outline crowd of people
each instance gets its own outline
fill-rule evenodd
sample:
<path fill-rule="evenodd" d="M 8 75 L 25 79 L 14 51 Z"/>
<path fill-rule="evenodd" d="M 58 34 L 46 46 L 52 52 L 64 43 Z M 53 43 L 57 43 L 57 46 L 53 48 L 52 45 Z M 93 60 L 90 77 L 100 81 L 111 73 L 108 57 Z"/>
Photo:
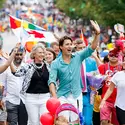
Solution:
<path fill-rule="evenodd" d="M 109 59 L 105 61 L 100 58 L 99 48 L 98 47 L 100 39 L 100 29 L 99 25 L 95 22 L 91 20 L 91 23 L 95 30 L 94 40 L 87 47 L 84 39 L 76 39 L 74 42 L 71 37 L 67 36 L 63 36 L 59 41 L 51 43 L 50 47 L 47 49 L 45 42 L 38 42 L 32 49 L 30 56 L 30 61 L 25 62 L 24 58 L 26 53 L 26 49 L 21 47 L 20 43 L 17 43 L 16 47 L 12 49 L 11 54 L 10 52 L 9 57 L 2 49 L 3 43 L 2 39 L 0 45 L 1 63 L 0 69 L 1 85 L 1 111 L 0 118 L 1 124 L 5 125 L 7 120 L 9 125 L 17 125 L 17 123 L 20 125 L 40 125 L 40 117 L 43 113 L 47 112 L 46 104 L 47 100 L 51 97 L 58 98 L 62 104 L 67 103 L 74 105 L 77 109 L 79 103 L 79 110 L 82 114 L 84 118 L 84 125 L 106 125 L 110 124 L 119 125 L 124 125 L 124 107 L 123 96 L 122 91 L 124 94 L 124 60 L 119 62 L 119 53 L 122 51 L 115 48 L 104 55 Z M 85 73 L 98 70 L 103 75 L 108 74 L 108 78 L 104 82 L 103 87 L 99 89 L 96 95 L 95 94 L 94 104 L 90 104 L 90 99 L 91 87 L 88 82 Z M 118 87 L 118 93 L 116 87 L 114 86 Z M 124 57 L 124 53 L 122 56 Z"/>
<path fill-rule="evenodd" d="M 20 43 L 17 43 L 15 47 L 11 51 L 9 55 L 3 51 L 3 40 L 1 36 L 0 43 L 0 112 L 0 125 L 40 125 L 40 116 L 47 112 L 46 103 L 48 99 L 52 98 L 58 98 L 61 104 L 65 104 L 66 103 L 71 104 L 77 108 L 82 115 L 84 121 L 81 125 L 125 125 L 125 114 L 124 93 L 125 87 L 124 83 L 125 69 L 125 55 L 124 44 L 122 40 L 117 41 L 113 36 L 117 37 L 116 32 L 109 27 L 105 30 L 101 27 L 100 27 L 96 21 L 90 20 L 91 25 L 83 27 L 82 24 L 70 24 L 70 19 L 65 14 L 60 12 L 54 5 L 46 2 L 47 5 L 45 7 L 35 4 L 31 7 L 28 5 L 22 4 L 18 6 L 13 3 L 13 9 L 7 3 L 6 9 L 2 10 L 0 26 L 3 26 L 3 23 L 8 25 L 7 29 L 9 28 L 8 21 L 4 21 L 7 17 L 5 13 L 10 14 L 14 12 L 16 17 L 24 19 L 36 24 L 46 29 L 55 33 L 57 37 L 57 41 L 52 42 L 48 48 L 46 42 L 42 41 L 38 41 L 37 45 L 34 45 L 30 53 L 30 59 L 26 60 L 27 52 L 26 48 L 22 47 Z M 87 78 L 87 74 L 92 72 L 97 72 L 103 76 L 106 76 L 102 83 L 102 87 L 97 90 L 94 96 L 94 104 L 91 103 L 91 92 L 94 88 L 90 84 L 90 82 Z M 67 125 L 69 121 L 65 115 L 67 115 L 65 112 L 62 117 L 62 122 L 55 122 L 55 125 L 63 125 L 63 122 L 66 121 Z M 3 32 L 2 27 L 1 27 L 0 31 Z"/>
<path fill-rule="evenodd" d="M 83 36 L 85 41 L 91 42 L 91 40 L 93 37 L 93 33 L 92 28 L 89 22 L 90 21 L 85 21 L 81 19 L 77 20 L 77 23 L 76 21 L 71 19 L 64 13 L 60 11 L 52 1 L 53 0 L 43 0 L 42 4 L 36 4 L 30 5 L 25 3 L 17 4 L 14 2 L 10 3 L 6 3 L 2 9 L 0 9 L 0 31 L 2 32 L 9 31 L 10 33 L 9 18 L 8 14 L 9 14 L 16 17 L 21 19 L 26 20 L 39 26 L 47 30 L 48 31 L 54 32 L 59 38 L 65 35 L 69 35 L 74 41 L 77 38 L 81 37 L 81 30 L 84 35 Z M 106 27 L 105 28 L 101 26 L 101 37 L 100 42 L 102 43 L 101 47 L 104 48 L 108 43 L 113 42 L 114 42 L 114 38 L 118 37 L 117 36 L 116 32 L 110 26 Z"/>

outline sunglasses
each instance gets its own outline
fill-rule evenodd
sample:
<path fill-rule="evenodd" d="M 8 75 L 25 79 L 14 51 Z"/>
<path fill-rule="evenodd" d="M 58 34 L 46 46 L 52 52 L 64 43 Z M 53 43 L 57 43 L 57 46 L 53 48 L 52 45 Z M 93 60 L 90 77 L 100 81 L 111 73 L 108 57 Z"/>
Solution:
<path fill-rule="evenodd" d="M 109 53 L 109 56 L 112 57 L 118 57 L 119 55 L 120 54 Z"/>
<path fill-rule="evenodd" d="M 22 56 L 24 54 L 20 53 L 21 54 L 18 53 L 17 52 L 16 56 Z"/>

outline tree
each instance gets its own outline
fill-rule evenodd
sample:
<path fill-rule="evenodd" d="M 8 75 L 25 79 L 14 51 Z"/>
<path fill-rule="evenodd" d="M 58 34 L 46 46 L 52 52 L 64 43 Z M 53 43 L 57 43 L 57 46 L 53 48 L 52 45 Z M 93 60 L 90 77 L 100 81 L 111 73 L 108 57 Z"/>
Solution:
<path fill-rule="evenodd" d="M 82 16 L 82 9 L 84 8 L 84 4 L 83 0 L 57 0 L 56 3 L 57 7 L 62 11 L 64 12 L 73 19 L 76 19 Z"/>
<path fill-rule="evenodd" d="M 70 17 L 73 19 L 81 18 L 91 20 L 89 19 L 97 20 L 99 23 L 108 26 L 106 25 L 110 25 L 112 26 L 117 23 L 120 23 L 125 25 L 125 20 L 124 22 L 125 16 L 125 1 L 123 0 L 57 0 L 56 3 L 57 7 L 64 12 Z"/>
<path fill-rule="evenodd" d="M 101 8 L 99 12 L 100 14 L 100 19 L 102 23 L 102 21 L 107 25 L 113 25 L 117 23 L 120 23 L 125 25 L 125 20 L 124 22 L 125 15 L 124 10 L 125 12 L 125 1 L 119 0 L 102 0 L 99 2 L 100 8 Z"/>
<path fill-rule="evenodd" d="M 2 8 L 4 3 L 5 3 L 5 0 L 0 0 L 0 8 Z"/>

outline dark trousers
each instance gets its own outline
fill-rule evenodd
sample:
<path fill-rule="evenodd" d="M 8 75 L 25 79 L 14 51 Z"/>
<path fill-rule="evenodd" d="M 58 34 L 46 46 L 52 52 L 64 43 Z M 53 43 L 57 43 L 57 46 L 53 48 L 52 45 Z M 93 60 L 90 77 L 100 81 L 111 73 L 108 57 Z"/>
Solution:
<path fill-rule="evenodd" d="M 117 106 L 116 107 L 116 112 L 118 121 L 120 125 L 121 125 L 125 124 L 125 110 L 123 110 Z"/>
<path fill-rule="evenodd" d="M 100 112 L 97 112 L 93 111 L 93 125 L 100 125 Z"/>
<path fill-rule="evenodd" d="M 25 106 L 21 100 L 20 105 L 16 105 L 11 103 L 8 101 L 6 101 L 7 116 L 8 125 L 17 125 L 18 122 L 18 125 L 27 125 L 28 121 L 28 117 L 27 112 Z"/>

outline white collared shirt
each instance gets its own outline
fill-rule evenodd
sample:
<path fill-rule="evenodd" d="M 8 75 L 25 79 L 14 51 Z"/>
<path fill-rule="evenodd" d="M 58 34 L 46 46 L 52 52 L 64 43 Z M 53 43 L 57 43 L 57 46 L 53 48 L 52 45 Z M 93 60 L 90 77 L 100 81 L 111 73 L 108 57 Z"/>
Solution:
<path fill-rule="evenodd" d="M 3 77 L 4 77 L 2 82 L 6 84 L 7 88 L 6 96 L 6 100 L 14 104 L 19 105 L 20 103 L 20 97 L 22 99 L 23 103 L 25 103 L 24 100 L 20 94 L 20 92 L 22 88 L 23 79 L 25 78 L 21 77 L 17 77 L 12 74 L 10 68 L 8 68 L 5 72 Z"/>

